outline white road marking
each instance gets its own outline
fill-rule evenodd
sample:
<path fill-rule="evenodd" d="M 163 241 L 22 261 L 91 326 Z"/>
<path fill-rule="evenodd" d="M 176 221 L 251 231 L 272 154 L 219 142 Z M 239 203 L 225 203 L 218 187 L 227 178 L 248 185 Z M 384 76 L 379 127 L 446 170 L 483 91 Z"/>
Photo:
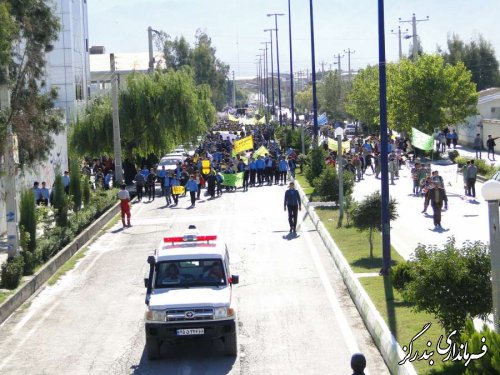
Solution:
<path fill-rule="evenodd" d="M 347 345 L 348 349 L 352 354 L 360 352 L 358 345 L 344 313 L 341 308 L 336 294 L 330 282 L 324 267 L 321 262 L 319 255 L 308 231 L 304 231 L 302 234 L 306 240 L 308 248 L 326 293 L 331 307 L 333 311 L 344 339 Z M 299 221 L 299 228 L 301 225 L 302 220 Z M 365 368 L 365 373 L 368 374 L 368 372 Z"/>

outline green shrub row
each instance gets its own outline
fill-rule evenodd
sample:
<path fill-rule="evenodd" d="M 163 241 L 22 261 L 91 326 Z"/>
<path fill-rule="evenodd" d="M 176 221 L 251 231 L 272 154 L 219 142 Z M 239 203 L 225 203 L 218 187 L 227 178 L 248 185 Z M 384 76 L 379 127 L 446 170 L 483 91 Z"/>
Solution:
<path fill-rule="evenodd" d="M 97 219 L 100 215 L 112 206 L 116 201 L 116 190 L 101 191 L 91 196 L 89 204 L 83 210 L 74 213 L 71 217 L 66 226 L 57 226 L 50 228 L 45 228 L 43 237 L 38 240 L 34 251 L 22 251 L 20 255 L 12 259 L 10 259 L 2 266 L 1 273 L 1 286 L 8 289 L 14 289 L 18 286 L 22 276 L 32 274 L 38 265 L 42 264 L 47 261 L 73 240 L 75 236 Z"/>
<path fill-rule="evenodd" d="M 486 178 L 486 179 L 490 179 L 496 172 L 498 169 L 493 165 L 487 163 L 487 160 L 481 159 L 476 159 L 468 157 L 459 156 L 457 157 L 456 157 L 454 161 L 458 164 L 459 168 L 462 168 L 465 164 L 466 166 L 467 161 L 474 160 L 474 164 L 477 166 L 478 170 L 478 174 Z"/>

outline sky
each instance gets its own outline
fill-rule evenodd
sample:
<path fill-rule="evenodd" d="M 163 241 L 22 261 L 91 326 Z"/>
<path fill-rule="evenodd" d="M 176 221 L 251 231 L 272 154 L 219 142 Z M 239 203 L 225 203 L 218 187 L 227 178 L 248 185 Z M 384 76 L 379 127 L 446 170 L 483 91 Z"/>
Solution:
<path fill-rule="evenodd" d="M 269 33 L 262 30 L 275 27 L 275 17 L 267 17 L 267 13 L 285 13 L 278 18 L 278 36 L 280 71 L 286 73 L 290 71 L 289 47 L 288 0 L 88 0 L 89 36 L 91 45 L 103 45 L 108 53 L 139 53 L 148 51 L 147 27 L 164 31 L 174 38 L 183 36 L 192 44 L 198 28 L 211 37 L 218 58 L 230 66 L 230 70 L 235 72 L 236 78 L 256 76 L 258 55 L 270 40 Z M 413 12 L 418 20 L 426 20 L 417 23 L 417 34 L 426 53 L 433 53 L 440 47 L 446 50 L 447 37 L 455 32 L 466 43 L 480 35 L 491 43 L 500 61 L 500 34 L 498 26 L 498 0 L 384 0 L 386 61 L 398 61 L 399 54 L 397 33 L 398 27 L 412 35 L 412 23 L 398 21 L 411 21 Z M 316 71 L 336 69 L 337 55 L 343 56 L 340 61 L 342 71 L 348 71 L 348 50 L 353 51 L 350 55 L 350 64 L 353 71 L 379 62 L 378 39 L 378 8 L 376 0 L 313 0 L 316 67 Z M 291 10 L 293 65 L 294 72 L 311 70 L 311 38 L 309 0 L 291 0 Z M 402 38 L 402 52 L 407 56 L 412 40 Z M 276 73 L 276 44 L 273 34 L 274 68 Z"/>

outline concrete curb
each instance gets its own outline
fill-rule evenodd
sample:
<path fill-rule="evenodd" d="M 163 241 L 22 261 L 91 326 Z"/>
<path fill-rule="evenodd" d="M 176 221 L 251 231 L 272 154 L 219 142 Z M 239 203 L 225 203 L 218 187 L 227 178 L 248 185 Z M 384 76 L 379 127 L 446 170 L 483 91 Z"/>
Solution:
<path fill-rule="evenodd" d="M 306 210 L 319 234 L 335 262 L 340 272 L 352 298 L 366 326 L 392 374 L 403 375 L 416 375 L 417 373 L 412 364 L 407 362 L 403 365 L 398 365 L 405 355 L 397 341 L 391 333 L 385 322 L 368 295 L 352 271 L 349 265 L 324 225 L 319 218 L 314 208 L 310 203 L 297 180 L 294 180 Z"/>
<path fill-rule="evenodd" d="M 120 204 L 117 203 L 104 213 L 88 227 L 84 230 L 69 244 L 61 250 L 42 267 L 39 271 L 34 274 L 28 282 L 16 290 L 14 294 L 10 295 L 0 306 L 0 325 L 19 307 L 42 287 L 57 271 L 64 264 L 81 248 L 98 233 L 101 228 L 114 216 L 120 211 Z"/>

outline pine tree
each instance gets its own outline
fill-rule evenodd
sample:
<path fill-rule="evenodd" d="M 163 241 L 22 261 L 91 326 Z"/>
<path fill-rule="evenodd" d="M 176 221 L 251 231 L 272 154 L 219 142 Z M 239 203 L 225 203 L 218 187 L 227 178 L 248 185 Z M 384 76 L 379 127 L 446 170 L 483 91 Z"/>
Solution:
<path fill-rule="evenodd" d="M 57 173 L 54 184 L 54 192 L 53 203 L 55 210 L 56 221 L 56 225 L 62 227 L 66 227 L 68 220 L 68 216 L 67 209 L 68 211 L 67 198 L 64 192 L 64 187 L 61 174 Z"/>
<path fill-rule="evenodd" d="M 73 160 L 70 164 L 70 193 L 72 197 L 73 203 L 73 211 L 76 212 L 80 211 L 82 204 L 82 194 L 81 179 L 79 167 L 77 162 Z"/>
<path fill-rule="evenodd" d="M 22 232 L 25 232 L 29 234 L 29 238 L 27 238 L 26 243 L 26 249 L 22 249 L 32 252 L 34 252 L 36 248 L 36 218 L 35 195 L 33 189 L 26 189 L 21 193 L 20 208 L 20 219 L 19 223 Z"/>

